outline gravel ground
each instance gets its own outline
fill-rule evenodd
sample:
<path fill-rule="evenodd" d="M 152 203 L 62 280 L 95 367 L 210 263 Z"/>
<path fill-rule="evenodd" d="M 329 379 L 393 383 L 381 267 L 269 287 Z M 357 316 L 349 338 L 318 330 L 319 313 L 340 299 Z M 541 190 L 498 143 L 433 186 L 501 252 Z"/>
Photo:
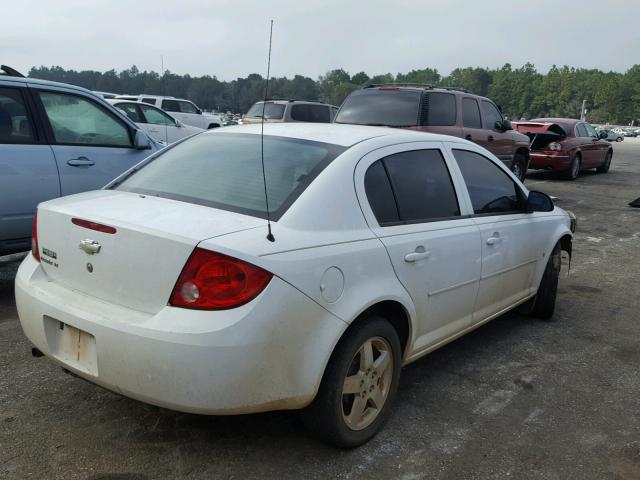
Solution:
<path fill-rule="evenodd" d="M 13 277 L 21 256 L 0 258 L 0 478 L 106 479 L 132 480 L 182 478 L 235 479 L 258 478 L 299 479 L 422 479 L 640 479 L 640 211 L 626 205 L 640 195 L 640 139 L 628 139 L 614 146 L 613 168 L 609 174 L 584 173 L 576 182 L 561 182 L 548 173 L 530 173 L 527 186 L 558 197 L 557 204 L 576 213 L 579 221 L 570 273 L 563 267 L 556 316 L 549 323 L 509 313 L 404 369 L 394 414 L 384 430 L 371 443 L 352 451 L 335 450 L 308 437 L 294 413 L 274 413 L 234 417 L 207 417 L 177 413 L 132 401 L 68 375 L 45 358 L 34 359 L 18 323 L 13 297 Z"/>

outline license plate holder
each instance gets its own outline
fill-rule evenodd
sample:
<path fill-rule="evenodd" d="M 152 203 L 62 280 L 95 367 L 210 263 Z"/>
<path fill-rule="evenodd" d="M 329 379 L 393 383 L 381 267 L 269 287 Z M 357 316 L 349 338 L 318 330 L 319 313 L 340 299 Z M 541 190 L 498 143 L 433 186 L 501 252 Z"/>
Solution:
<path fill-rule="evenodd" d="M 96 339 L 92 334 L 50 317 L 44 317 L 48 324 L 47 333 L 52 355 L 64 363 L 78 370 L 94 376 L 98 375 L 96 344 Z"/>

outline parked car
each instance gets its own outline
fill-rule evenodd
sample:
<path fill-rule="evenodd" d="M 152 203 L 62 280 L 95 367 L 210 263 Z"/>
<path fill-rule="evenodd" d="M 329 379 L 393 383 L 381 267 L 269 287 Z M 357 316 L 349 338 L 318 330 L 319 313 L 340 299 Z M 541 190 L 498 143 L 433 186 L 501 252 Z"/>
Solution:
<path fill-rule="evenodd" d="M 171 409 L 202 414 L 237 414 L 280 409 L 305 409 L 305 422 L 319 435 L 338 446 L 355 447 L 371 438 L 389 415 L 399 382 L 400 368 L 520 304 L 543 319 L 553 315 L 562 250 L 570 251 L 575 221 L 542 193 L 529 191 L 494 155 L 476 144 L 452 137 L 382 128 L 324 124 L 268 124 L 264 126 L 265 189 L 260 158 L 261 126 L 231 127 L 200 134 L 169 147 L 101 190 L 42 203 L 38 208 L 32 253 L 22 263 L 16 277 L 16 303 L 23 330 L 35 348 L 77 375 L 126 396 Z M 266 235 L 270 217 L 273 237 Z"/>
<path fill-rule="evenodd" d="M 223 126 L 224 122 L 222 116 L 215 114 L 203 112 L 196 104 L 188 100 L 167 96 L 145 95 L 121 95 L 116 98 L 123 100 L 137 101 L 153 105 L 169 113 L 176 119 L 187 125 L 203 129 L 211 129 Z"/>
<path fill-rule="evenodd" d="M 600 129 L 598 130 L 597 130 L 600 138 L 610 141 L 622 142 L 624 139 L 624 135 L 621 133 L 616 132 L 612 130 L 606 129 Z"/>
<path fill-rule="evenodd" d="M 164 145 L 168 145 L 184 138 L 204 131 L 204 129 L 186 125 L 181 122 L 159 108 L 145 103 L 117 99 L 108 101 L 146 132 L 155 140 Z"/>
<path fill-rule="evenodd" d="M 526 134 L 532 139 L 530 168 L 552 170 L 561 173 L 565 179 L 574 180 L 579 176 L 580 171 L 594 168 L 600 173 L 605 173 L 609 171 L 613 153 L 611 144 L 605 140 L 606 136 L 605 130 L 599 133 L 589 124 L 580 120 L 559 118 L 541 118 L 523 122 L 513 122 L 514 129 Z"/>
<path fill-rule="evenodd" d="M 146 133 L 105 101 L 88 90 L 70 85 L 26 78 L 1 75 L 0 83 L 0 255 L 29 250 L 31 238 L 31 222 L 38 203 L 54 198 L 79 192 L 100 188 L 160 148 Z"/>
<path fill-rule="evenodd" d="M 338 109 L 339 108 L 325 103 L 296 100 L 282 99 L 272 99 L 265 102 L 261 101 L 255 103 L 247 112 L 241 120 L 241 124 L 261 123 L 264 109 L 264 122 L 299 122 L 322 123 L 331 123 Z"/>
<path fill-rule="evenodd" d="M 510 123 L 502 115 L 499 108 L 489 99 L 460 90 L 452 89 L 434 88 L 429 86 L 373 85 L 352 92 L 344 101 L 335 118 L 335 123 L 387 126 L 451 135 L 473 141 L 486 148 L 506 164 L 516 175 L 519 179 L 524 180 L 529 164 L 529 138 L 512 130 Z"/>

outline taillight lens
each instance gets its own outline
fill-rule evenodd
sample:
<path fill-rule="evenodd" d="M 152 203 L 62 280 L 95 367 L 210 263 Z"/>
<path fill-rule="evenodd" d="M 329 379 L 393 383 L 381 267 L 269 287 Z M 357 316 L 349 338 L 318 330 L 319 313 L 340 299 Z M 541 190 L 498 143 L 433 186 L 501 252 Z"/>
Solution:
<path fill-rule="evenodd" d="M 551 142 L 548 146 L 547 148 L 552 151 L 561 151 L 562 149 L 562 147 L 560 143 L 555 142 Z"/>
<path fill-rule="evenodd" d="M 272 273 L 241 260 L 218 253 L 196 248 L 190 256 L 177 281 L 170 298 L 170 305 L 185 308 L 205 310 L 219 310 L 235 308 L 249 302 L 262 292 L 272 278 Z"/>
<path fill-rule="evenodd" d="M 36 261 L 40 262 L 40 257 L 37 232 L 37 209 L 33 219 L 32 226 L 31 250 L 31 252 Z"/>

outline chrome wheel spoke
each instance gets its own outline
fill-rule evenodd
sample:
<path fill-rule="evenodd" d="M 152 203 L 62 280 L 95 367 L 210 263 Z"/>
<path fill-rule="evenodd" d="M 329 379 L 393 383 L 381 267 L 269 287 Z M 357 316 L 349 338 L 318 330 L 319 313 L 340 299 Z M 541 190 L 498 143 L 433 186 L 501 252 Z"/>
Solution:
<path fill-rule="evenodd" d="M 391 364 L 391 357 L 389 351 L 381 351 L 380 354 L 373 364 L 373 367 L 379 377 L 382 377 Z"/>
<path fill-rule="evenodd" d="M 355 396 L 350 412 L 347 418 L 347 422 L 353 427 L 358 427 L 358 425 L 361 421 L 366 409 L 367 405 L 367 399 L 363 397 L 359 396 Z"/>
<path fill-rule="evenodd" d="M 342 395 L 350 394 L 355 394 L 359 392 L 361 388 L 362 376 L 359 372 L 358 374 L 346 377 L 344 381 Z"/>
<path fill-rule="evenodd" d="M 373 391 L 370 396 L 370 401 L 374 404 L 375 408 L 379 410 L 381 409 L 383 405 L 385 400 L 385 396 L 380 387 L 376 387 Z"/>
<path fill-rule="evenodd" d="M 371 339 L 368 339 L 362 346 L 360 350 L 360 370 L 366 370 L 373 367 L 373 345 Z"/>

